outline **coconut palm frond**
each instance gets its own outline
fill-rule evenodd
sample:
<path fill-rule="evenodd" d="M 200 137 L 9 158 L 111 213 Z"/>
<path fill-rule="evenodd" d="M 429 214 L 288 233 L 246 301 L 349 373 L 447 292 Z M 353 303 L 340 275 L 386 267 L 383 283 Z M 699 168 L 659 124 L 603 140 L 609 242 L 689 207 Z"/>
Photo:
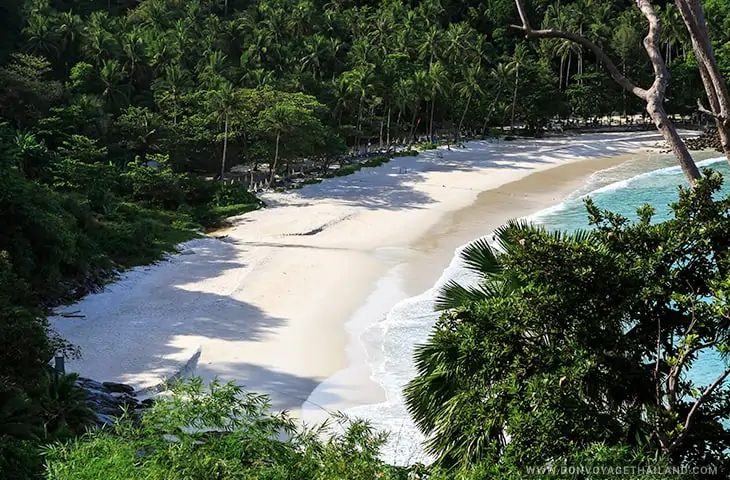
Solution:
<path fill-rule="evenodd" d="M 559 231 L 559 230 L 547 232 L 549 236 L 558 241 L 573 243 L 584 243 L 589 242 L 595 238 L 596 234 L 594 230 L 582 229 L 571 232 Z"/>
<path fill-rule="evenodd" d="M 545 232 L 544 227 L 532 223 L 524 219 L 509 220 L 508 222 L 495 230 L 495 238 L 501 250 L 505 252 L 509 252 L 519 247 L 519 240 L 530 234 L 537 232 Z"/>
<path fill-rule="evenodd" d="M 480 238 L 465 247 L 461 254 L 461 258 L 469 269 L 484 276 L 498 274 L 502 271 L 503 267 L 498 257 L 497 253 L 489 244 L 485 238 Z"/>
<path fill-rule="evenodd" d="M 501 282 L 486 282 L 476 287 L 465 287 L 452 280 L 442 287 L 435 301 L 435 310 L 442 311 L 460 307 L 476 301 L 480 301 L 500 295 Z"/>

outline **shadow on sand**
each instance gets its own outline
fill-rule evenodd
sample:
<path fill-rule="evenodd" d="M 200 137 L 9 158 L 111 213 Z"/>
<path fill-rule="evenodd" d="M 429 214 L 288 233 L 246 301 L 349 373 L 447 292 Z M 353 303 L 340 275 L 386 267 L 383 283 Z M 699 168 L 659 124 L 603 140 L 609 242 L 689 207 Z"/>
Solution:
<path fill-rule="evenodd" d="M 257 306 L 234 299 L 237 286 L 229 283 L 238 271 L 243 278 L 245 266 L 238 258 L 246 249 L 229 241 L 207 238 L 190 241 L 188 253 L 153 266 L 138 267 L 100 293 L 88 296 L 82 301 L 63 310 L 78 312 L 83 318 L 51 317 L 52 326 L 63 337 L 80 348 L 82 356 L 79 360 L 67 359 L 66 369 L 97 380 L 128 383 L 137 388 L 151 388 L 187 367 L 184 376 L 197 375 L 208 381 L 218 376 L 222 381 L 233 381 L 242 386 L 255 385 L 256 392 L 272 395 L 274 408 L 278 410 L 297 409 L 322 379 L 301 377 L 271 370 L 263 365 L 251 363 L 250 354 L 246 357 L 248 362 L 233 359 L 224 363 L 210 363 L 207 356 L 221 342 L 258 342 L 266 340 L 278 329 L 285 326 L 288 320 L 267 315 Z M 215 280 L 225 273 L 226 277 L 217 284 Z M 200 291 L 203 280 L 208 291 Z M 199 358 L 195 358 L 199 347 Z"/>

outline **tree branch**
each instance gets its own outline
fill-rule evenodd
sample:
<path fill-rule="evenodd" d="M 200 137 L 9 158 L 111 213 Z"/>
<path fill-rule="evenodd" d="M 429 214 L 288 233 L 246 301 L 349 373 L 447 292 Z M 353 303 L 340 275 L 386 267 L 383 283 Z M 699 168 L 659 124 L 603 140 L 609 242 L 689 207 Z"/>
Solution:
<path fill-rule="evenodd" d="M 702 113 L 722 121 L 722 117 L 714 112 L 708 109 L 702 105 L 701 99 L 697 98 L 697 106 L 698 112 Z"/>
<path fill-rule="evenodd" d="M 555 29 L 547 29 L 533 30 L 529 22 L 523 0 L 515 0 L 520 17 L 522 22 L 521 26 L 511 24 L 511 28 L 524 32 L 527 37 L 532 38 L 561 38 L 569 40 L 582 46 L 591 51 L 604 66 L 614 80 L 625 89 L 645 101 L 648 92 L 644 89 L 639 87 L 621 73 L 610 58 L 600 47 L 581 35 L 575 33 L 562 31 Z"/>
<path fill-rule="evenodd" d="M 644 47 L 651 61 L 654 74 L 654 81 L 651 88 L 647 90 L 639 87 L 626 77 L 620 73 L 612 61 L 600 47 L 581 35 L 554 29 L 533 30 L 529 22 L 523 0 L 515 0 L 521 20 L 522 26 L 513 25 L 510 27 L 524 32 L 527 37 L 544 38 L 562 38 L 578 44 L 590 50 L 603 65 L 615 81 L 625 89 L 646 102 L 646 109 L 661 134 L 677 158 L 684 173 L 691 185 L 695 185 L 701 175 L 690 153 L 664 109 L 665 96 L 669 75 L 668 71 L 660 50 L 659 44 L 661 32 L 661 22 L 649 0 L 634 0 L 649 24 L 649 31 L 644 40 Z"/>
<path fill-rule="evenodd" d="M 717 377 L 715 381 L 705 389 L 695 402 L 687 416 L 682 433 L 671 443 L 668 449 L 670 452 L 679 446 L 688 433 L 688 432 L 699 406 L 706 401 L 708 396 L 712 393 L 717 386 L 721 384 L 730 373 L 730 367 L 728 367 L 721 375 Z"/>

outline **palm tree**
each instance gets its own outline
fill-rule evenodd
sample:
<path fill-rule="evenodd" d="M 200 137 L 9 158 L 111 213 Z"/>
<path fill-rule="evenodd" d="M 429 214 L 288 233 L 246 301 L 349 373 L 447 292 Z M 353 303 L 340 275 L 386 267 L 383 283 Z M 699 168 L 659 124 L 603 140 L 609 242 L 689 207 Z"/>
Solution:
<path fill-rule="evenodd" d="M 49 59 L 55 59 L 59 52 L 59 36 L 57 30 L 52 23 L 49 16 L 34 13 L 29 16 L 27 25 L 23 30 L 26 40 L 26 50 L 33 55 L 44 56 Z"/>
<path fill-rule="evenodd" d="M 573 42 L 563 39 L 551 39 L 546 41 L 552 48 L 552 55 L 556 56 L 560 58 L 559 78 L 559 87 L 562 91 L 564 83 L 567 88 L 570 75 L 572 56 L 580 56 L 580 47 Z M 543 28 L 557 28 L 555 29 L 566 31 L 572 28 L 571 19 L 565 9 L 555 5 L 549 5 L 546 11 L 543 23 Z M 567 72 L 564 67 L 566 66 L 567 59 Z"/>
<path fill-rule="evenodd" d="M 179 102 L 182 95 L 192 84 L 190 73 L 179 65 L 175 64 L 165 67 L 163 76 L 159 77 L 155 81 L 153 85 L 153 91 L 158 94 L 158 102 L 161 107 L 168 107 L 172 112 L 173 124 L 177 125 L 178 116 L 180 112 Z"/>
<path fill-rule="evenodd" d="M 489 83 L 492 90 L 496 92 L 485 114 L 484 123 L 482 129 L 482 135 L 486 135 L 488 122 L 490 120 L 503 92 L 507 90 L 512 75 L 507 65 L 503 63 L 500 63 L 489 72 Z"/>
<path fill-rule="evenodd" d="M 366 95 L 373 89 L 372 78 L 372 67 L 368 65 L 358 67 L 343 74 L 342 78 L 345 83 L 347 92 L 356 94 L 358 101 L 358 108 L 356 130 L 357 133 L 355 141 L 355 145 L 359 147 L 362 131 L 362 116 Z"/>
<path fill-rule="evenodd" d="M 464 448 L 463 444 L 470 436 L 463 435 L 463 426 L 454 416 L 463 403 L 472 401 L 462 372 L 451 365 L 454 360 L 452 353 L 457 346 L 435 333 L 426 343 L 416 347 L 414 358 L 417 375 L 404 389 L 404 397 L 407 410 L 420 430 L 429 437 L 425 447 L 427 451 L 438 456 L 440 460 L 447 456 L 457 456 L 464 452 L 453 452 L 453 448 Z M 441 289 L 435 302 L 436 311 L 447 312 L 491 299 L 509 296 L 519 288 L 519 283 L 504 266 L 501 254 L 489 245 L 488 240 L 480 239 L 465 247 L 461 254 L 461 258 L 466 268 L 478 275 L 480 281 L 476 287 L 465 287 L 454 281 L 449 282 Z M 495 232 L 495 238 L 502 249 L 508 251 L 518 245 L 515 235 L 511 234 L 511 228 L 529 228 L 525 225 L 511 223 Z M 490 428 L 488 435 L 504 441 L 500 432 Z"/>
<path fill-rule="evenodd" d="M 456 140 L 457 145 L 460 141 L 460 137 L 462 130 L 464 120 L 468 112 L 471 101 L 474 95 L 483 95 L 480 84 L 480 78 L 481 66 L 479 63 L 475 65 L 470 65 L 467 67 L 463 81 L 458 84 L 458 93 L 462 98 L 466 97 L 466 103 L 457 128 L 455 141 Z"/>
<path fill-rule="evenodd" d="M 117 45 L 112 35 L 107 28 L 109 24 L 109 19 L 105 12 L 96 11 L 91 14 L 83 32 L 84 41 L 82 45 L 82 50 L 86 58 L 92 63 L 96 63 L 101 59 L 108 58 L 115 53 Z"/>
<path fill-rule="evenodd" d="M 105 100 L 108 108 L 117 111 L 129 102 L 129 86 L 123 83 L 127 75 L 122 66 L 117 60 L 102 60 L 102 65 L 99 72 L 99 76 L 102 86 L 102 96 Z"/>
<path fill-rule="evenodd" d="M 180 56 L 177 45 L 173 40 L 172 36 L 168 33 L 162 34 L 159 32 L 147 31 L 144 42 L 146 48 L 145 57 L 148 58 L 154 73 L 156 74 L 173 64 Z"/>
<path fill-rule="evenodd" d="M 437 99 L 440 94 L 444 94 L 448 84 L 448 73 L 441 62 L 438 61 L 432 65 L 428 73 L 428 80 L 431 105 L 429 124 L 429 133 L 430 141 L 433 142 L 434 134 L 434 116 L 435 106 Z"/>
<path fill-rule="evenodd" d="M 423 38 L 418 50 L 419 54 L 422 59 L 428 59 L 429 69 L 433 64 L 441 45 L 441 31 L 439 27 L 433 24 L 428 30 L 423 33 Z"/>
<path fill-rule="evenodd" d="M 595 231 L 581 231 L 571 234 L 547 232 L 541 227 L 518 221 L 512 221 L 495 231 L 494 239 L 497 245 L 494 249 L 486 239 L 480 239 L 467 246 L 460 255 L 464 266 L 479 278 L 475 287 L 465 287 L 453 280 L 441 288 L 435 303 L 435 310 L 442 313 L 440 323 L 426 342 L 416 347 L 414 358 L 417 375 L 404 389 L 405 404 L 416 425 L 428 438 L 425 445 L 427 452 L 437 457 L 437 462 L 447 466 L 492 458 L 504 449 L 507 443 L 504 432 L 506 421 L 498 411 L 484 412 L 474 408 L 475 399 L 488 396 L 491 388 L 503 378 L 505 374 L 495 373 L 486 386 L 481 380 L 479 365 L 468 365 L 463 362 L 463 349 L 460 345 L 462 339 L 454 333 L 462 320 L 461 314 L 468 315 L 472 308 L 492 302 L 501 303 L 520 293 L 525 284 L 503 260 L 524 249 L 524 239 L 542 235 L 548 235 L 568 245 L 593 241 Z M 478 345 L 482 338 L 468 339 Z M 480 423 L 476 429 L 474 422 Z M 531 334 L 524 330 L 523 335 Z"/>
<path fill-rule="evenodd" d="M 71 64 L 75 63 L 77 56 L 79 40 L 83 26 L 81 18 L 71 12 L 63 12 L 58 16 L 56 26 L 59 37 L 59 54 L 63 64 L 64 72 L 64 78 L 68 79 Z"/>
<path fill-rule="evenodd" d="M 230 123 L 237 110 L 238 98 L 238 94 L 234 89 L 232 84 L 227 81 L 223 81 L 217 90 L 213 91 L 210 100 L 210 107 L 212 114 L 217 120 L 222 121 L 224 125 L 223 140 L 223 149 L 221 163 L 221 179 L 225 175 L 229 131 Z"/>
<path fill-rule="evenodd" d="M 121 42 L 124 61 L 124 66 L 129 75 L 129 84 L 131 89 L 135 77 L 139 75 L 142 66 L 146 66 L 146 51 L 145 38 L 138 27 L 134 27 L 128 34 L 122 35 Z"/>
<path fill-rule="evenodd" d="M 515 50 L 510 63 L 507 65 L 510 70 L 514 71 L 514 86 L 511 113 L 510 134 L 514 134 L 514 129 L 516 105 L 519 81 L 519 67 L 526 61 L 527 53 L 527 49 L 526 44 L 522 43 L 516 46 Z"/>
<path fill-rule="evenodd" d="M 665 60 L 667 64 L 671 64 L 673 51 L 675 45 L 683 46 L 686 38 L 686 30 L 679 11 L 675 5 L 668 3 L 660 13 L 662 25 L 662 39 L 665 43 Z"/>
<path fill-rule="evenodd" d="M 199 80 L 205 88 L 213 90 L 218 88 L 227 82 L 225 75 L 227 68 L 226 62 L 227 56 L 217 49 L 208 53 L 207 57 L 203 58 L 198 64 L 196 72 Z"/>

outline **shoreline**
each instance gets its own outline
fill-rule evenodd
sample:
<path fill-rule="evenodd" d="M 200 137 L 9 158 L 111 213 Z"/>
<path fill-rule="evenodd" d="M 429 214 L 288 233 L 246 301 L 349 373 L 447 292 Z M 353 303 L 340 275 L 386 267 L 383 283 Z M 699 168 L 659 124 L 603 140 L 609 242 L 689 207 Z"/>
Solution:
<path fill-rule="evenodd" d="M 224 239 L 203 238 L 185 244 L 185 253 L 160 264 L 134 269 L 101 293 L 91 295 L 66 310 L 80 310 L 84 319 L 51 318 L 52 326 L 69 341 L 81 347 L 83 359 L 67 361 L 68 370 L 99 380 L 125 382 L 139 389 L 155 385 L 200 351 L 194 373 L 208 381 L 215 377 L 235 381 L 252 391 L 271 394 L 273 409 L 291 410 L 296 416 L 308 396 L 326 380 L 351 365 L 349 322 L 372 294 L 374 287 L 392 268 L 419 255 L 411 246 L 430 233 L 443 219 L 472 205 L 483 191 L 491 191 L 541 171 L 549 171 L 564 164 L 579 165 L 586 158 L 601 158 L 650 149 L 662 139 L 655 132 L 586 135 L 511 142 L 472 142 L 464 149 L 428 151 L 416 157 L 399 157 L 381 166 L 308 186 L 294 192 L 265 194 L 264 198 L 271 207 L 235 218 Z M 323 407 L 329 410 L 378 398 L 371 385 L 347 382 L 329 392 Z M 415 274 L 425 281 L 432 274 L 424 272 Z M 354 377 L 370 376 L 363 370 Z M 602 169 L 593 160 L 593 171 Z"/>
<path fill-rule="evenodd" d="M 374 328 L 397 303 L 418 297 L 431 290 L 452 260 L 457 248 L 487 234 L 512 219 L 527 217 L 537 212 L 560 204 L 585 185 L 588 179 L 596 173 L 642 157 L 649 159 L 658 153 L 651 151 L 639 152 L 608 157 L 589 158 L 533 172 L 519 179 L 479 193 L 471 204 L 446 214 L 422 236 L 409 244 L 403 261 L 389 269 L 364 304 L 345 325 L 351 333 L 347 346 L 350 358 L 348 365 L 318 385 L 302 407 L 304 420 L 311 424 L 323 421 L 327 415 L 320 405 L 330 404 L 330 411 L 380 403 L 388 401 L 387 390 L 374 379 L 373 365 L 383 362 L 382 352 L 377 348 L 382 342 L 382 334 Z M 333 404 L 325 400 L 333 397 L 332 390 L 348 390 L 357 392 L 350 400 Z M 361 319 L 369 316 L 369 321 Z"/>

